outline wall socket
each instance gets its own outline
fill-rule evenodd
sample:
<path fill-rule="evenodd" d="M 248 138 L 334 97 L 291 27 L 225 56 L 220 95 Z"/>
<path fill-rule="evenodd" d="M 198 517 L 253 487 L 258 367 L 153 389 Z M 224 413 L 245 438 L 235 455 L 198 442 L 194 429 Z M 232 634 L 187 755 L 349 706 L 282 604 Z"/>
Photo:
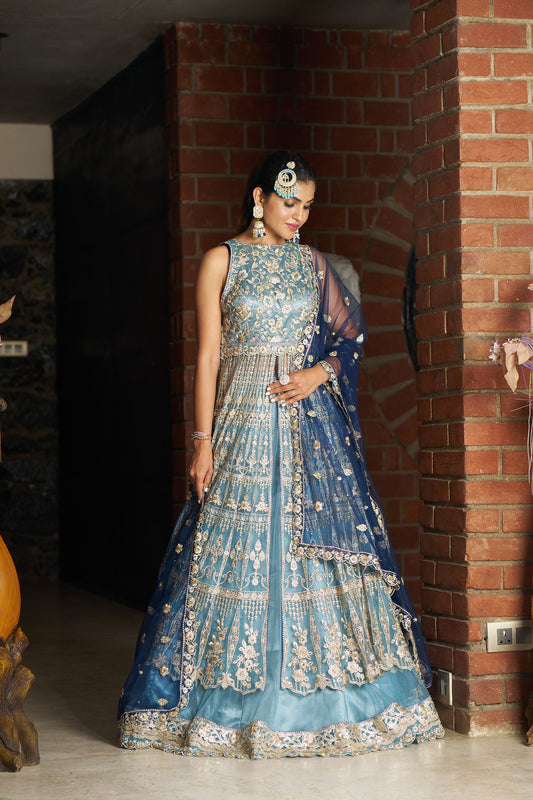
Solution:
<path fill-rule="evenodd" d="M 451 706 L 453 702 L 452 687 L 452 673 L 447 671 L 438 669 L 437 672 L 437 698 L 442 705 Z"/>
<path fill-rule="evenodd" d="M 533 649 L 533 637 L 532 622 L 527 620 L 501 620 L 503 621 L 487 622 L 487 652 L 500 652 L 526 650 Z"/>
<path fill-rule="evenodd" d="M 0 356 L 8 357 L 21 356 L 28 356 L 28 341 L 4 341 L 0 343 Z"/>

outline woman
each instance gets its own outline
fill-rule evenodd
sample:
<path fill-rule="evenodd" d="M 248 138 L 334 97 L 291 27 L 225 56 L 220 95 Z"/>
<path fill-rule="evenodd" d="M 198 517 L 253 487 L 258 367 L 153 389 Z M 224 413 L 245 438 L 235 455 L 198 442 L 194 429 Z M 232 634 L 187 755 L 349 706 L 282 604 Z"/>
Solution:
<path fill-rule="evenodd" d="M 361 311 L 319 251 L 297 244 L 314 199 L 316 178 L 311 166 L 297 154 L 279 150 L 266 158 L 253 170 L 244 199 L 240 231 L 234 239 L 209 251 L 201 262 L 197 283 L 198 356 L 195 383 L 194 451 L 190 468 L 191 496 L 177 522 L 139 638 L 135 664 L 123 691 L 120 707 L 121 744 L 130 748 L 155 747 L 183 754 L 264 757 L 358 754 L 444 735 L 425 685 L 432 680 L 418 624 L 401 579 L 384 524 L 379 502 L 367 473 L 357 410 L 358 364 L 367 333 Z"/>

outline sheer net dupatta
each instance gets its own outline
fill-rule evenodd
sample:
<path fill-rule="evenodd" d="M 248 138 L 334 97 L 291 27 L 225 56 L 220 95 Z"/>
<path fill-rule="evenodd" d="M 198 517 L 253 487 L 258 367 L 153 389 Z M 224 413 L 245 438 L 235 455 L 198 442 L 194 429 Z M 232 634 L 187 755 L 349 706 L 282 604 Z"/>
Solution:
<path fill-rule="evenodd" d="M 432 676 L 415 610 L 401 578 L 398 564 L 385 525 L 381 503 L 367 471 L 358 407 L 358 388 L 359 366 L 364 344 L 367 340 L 367 329 L 360 305 L 341 281 L 325 257 L 310 247 L 318 291 L 318 307 L 314 331 L 305 357 L 307 367 L 319 363 L 327 373 L 330 380 L 300 403 L 298 442 L 301 452 L 302 481 L 295 480 L 296 492 L 301 491 L 301 497 L 294 496 L 295 509 L 302 508 L 301 522 L 296 524 L 299 547 L 309 556 L 364 566 L 381 574 L 390 588 L 392 598 L 412 649 L 413 656 L 427 685 L 431 683 Z"/>

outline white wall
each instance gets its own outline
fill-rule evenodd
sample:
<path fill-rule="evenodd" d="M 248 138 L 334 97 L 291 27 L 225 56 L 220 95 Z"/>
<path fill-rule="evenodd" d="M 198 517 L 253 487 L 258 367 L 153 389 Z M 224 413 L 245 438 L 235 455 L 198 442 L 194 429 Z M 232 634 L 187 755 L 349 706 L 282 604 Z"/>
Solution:
<path fill-rule="evenodd" d="M 50 126 L 46 125 L 12 124 L 0 124 L 0 180 L 16 180 L 20 179 L 39 180 L 53 179 L 53 163 L 52 130 Z"/>

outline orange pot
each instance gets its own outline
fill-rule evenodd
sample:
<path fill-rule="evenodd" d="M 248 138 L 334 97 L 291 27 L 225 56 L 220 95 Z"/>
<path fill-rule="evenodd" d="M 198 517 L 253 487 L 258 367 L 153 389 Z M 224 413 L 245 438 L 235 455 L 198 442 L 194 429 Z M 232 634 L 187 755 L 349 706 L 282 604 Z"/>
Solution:
<path fill-rule="evenodd" d="M 5 641 L 13 631 L 19 622 L 21 606 L 21 601 L 20 586 L 16 569 L 8 549 L 0 535 L 0 639 Z"/>

